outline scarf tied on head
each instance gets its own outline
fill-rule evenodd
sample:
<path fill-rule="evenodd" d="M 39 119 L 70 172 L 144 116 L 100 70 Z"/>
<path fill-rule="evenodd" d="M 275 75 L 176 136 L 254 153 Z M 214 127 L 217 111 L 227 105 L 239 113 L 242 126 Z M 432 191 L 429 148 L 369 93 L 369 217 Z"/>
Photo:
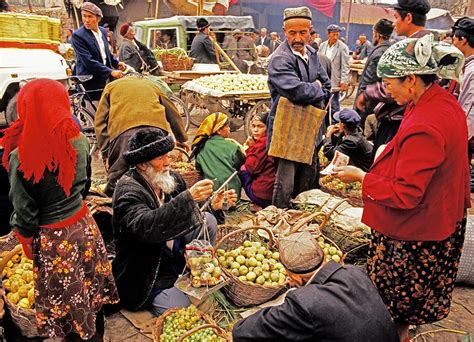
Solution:
<path fill-rule="evenodd" d="M 215 112 L 215 113 L 208 115 L 205 119 L 201 124 L 198 130 L 192 143 L 193 155 L 197 154 L 204 145 L 207 140 L 213 135 L 227 124 L 228 118 L 226 114 L 219 112 Z"/>
<path fill-rule="evenodd" d="M 33 183 L 38 183 L 44 176 L 46 169 L 51 172 L 57 174 L 57 181 L 68 197 L 75 175 L 77 155 L 71 140 L 79 136 L 80 130 L 77 124 L 72 118 L 69 98 L 65 87 L 57 81 L 46 79 L 37 79 L 26 84 L 20 91 L 17 104 L 18 118 L 10 127 L 4 130 L 4 136 L 0 141 L 5 150 L 2 161 L 4 166 L 8 171 L 9 165 L 8 157 L 11 151 L 18 148 L 19 168 L 26 180 L 33 178 Z"/>

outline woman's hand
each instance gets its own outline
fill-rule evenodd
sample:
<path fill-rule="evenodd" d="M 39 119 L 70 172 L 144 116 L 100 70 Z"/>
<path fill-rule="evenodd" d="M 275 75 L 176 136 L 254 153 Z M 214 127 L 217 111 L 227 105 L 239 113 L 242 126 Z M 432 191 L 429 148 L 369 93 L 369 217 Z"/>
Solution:
<path fill-rule="evenodd" d="M 225 191 L 221 191 L 215 195 L 211 203 L 212 209 L 217 210 L 227 209 L 227 208 L 235 206 L 235 205 L 237 201 L 237 195 L 235 189 L 230 189 L 232 190 Z M 224 203 L 226 203 L 226 208 L 224 208 Z"/>
<path fill-rule="evenodd" d="M 203 201 L 208 199 L 212 193 L 214 184 L 212 180 L 206 179 L 205 179 L 198 182 L 192 186 L 189 190 L 194 201 L 199 202 Z"/>
<path fill-rule="evenodd" d="M 333 176 L 338 178 L 342 181 L 346 183 L 350 183 L 353 182 L 358 181 L 362 183 L 364 178 L 366 174 L 367 173 L 357 167 L 351 166 L 344 166 L 340 167 L 335 167 L 333 170 Z"/>

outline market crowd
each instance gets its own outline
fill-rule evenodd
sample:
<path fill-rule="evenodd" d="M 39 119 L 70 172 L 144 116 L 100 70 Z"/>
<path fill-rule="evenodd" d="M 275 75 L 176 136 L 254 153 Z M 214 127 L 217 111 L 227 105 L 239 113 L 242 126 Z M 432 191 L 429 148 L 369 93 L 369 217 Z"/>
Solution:
<path fill-rule="evenodd" d="M 37 78 L 21 88 L 17 100 L 17 120 L 2 133 L 2 226 L 11 226 L 27 257 L 33 259 L 35 270 L 35 306 L 38 331 L 42 336 L 81 340 L 102 340 L 104 331 L 103 308 L 114 305 L 134 311 L 148 309 L 158 316 L 170 308 L 190 306 L 189 297 L 173 286 L 185 266 L 184 247 L 195 239 L 207 239 L 214 245 L 219 224 L 225 223 L 225 211 L 235 206 L 242 196 L 251 201 L 254 211 L 272 205 L 281 208 L 291 208 L 291 200 L 304 191 L 319 188 L 320 149 L 330 161 L 337 152 L 349 156 L 349 165 L 335 168 L 332 175 L 345 182 L 362 182 L 363 223 L 372 228 L 366 271 L 354 266 L 325 263 L 322 257 L 315 258 L 303 272 L 287 270 L 297 289 L 289 293 L 282 305 L 265 308 L 235 324 L 233 332 L 234 341 L 267 340 L 408 341 L 408 326 L 437 322 L 448 316 L 466 228 L 466 209 L 470 207 L 470 164 L 473 126 L 474 18 L 459 18 L 452 30 L 453 45 L 433 40 L 432 34 L 424 28 L 430 5 L 426 0 L 398 0 L 394 20 L 380 19 L 373 27 L 372 43 L 362 34 L 352 57 L 365 63 L 353 108 L 339 108 L 339 95 L 349 87 L 349 48 L 340 38 L 341 26 L 328 25 L 326 42 L 312 28 L 313 14 L 307 7 L 287 8 L 283 14 L 284 40 L 263 28 L 248 35 L 239 30 L 228 32 L 222 46 L 242 72 L 250 71 L 247 62 L 269 54 L 268 83 L 271 96 L 271 108 L 252 117 L 250 136 L 242 146 L 229 139 L 231 127 L 228 115 L 218 112 L 207 115 L 191 142 L 166 84 L 157 77 L 159 71 L 147 47 L 135 40 L 133 24 L 123 24 L 119 30 L 124 39 L 116 55 L 107 31 L 98 25 L 103 12 L 89 1 L 81 5 L 82 26 L 69 36 L 76 55 L 76 74 L 94 76 L 83 85 L 90 91 L 97 104 L 94 127 L 107 175 L 106 194 L 112 197 L 115 259 L 110 263 L 100 231 L 84 201 L 91 182 L 90 145 L 71 113 L 67 90 L 57 81 Z M 211 28 L 207 19 L 199 18 L 190 54 L 200 63 L 217 63 Z M 204 179 L 188 187 L 182 176 L 171 170 L 171 153 L 177 146 L 192 154 Z M 171 32 L 162 32 L 156 44 L 165 49 L 176 46 Z M 128 64 L 138 73 L 124 75 Z M 393 42 L 393 31 L 404 39 Z"/>

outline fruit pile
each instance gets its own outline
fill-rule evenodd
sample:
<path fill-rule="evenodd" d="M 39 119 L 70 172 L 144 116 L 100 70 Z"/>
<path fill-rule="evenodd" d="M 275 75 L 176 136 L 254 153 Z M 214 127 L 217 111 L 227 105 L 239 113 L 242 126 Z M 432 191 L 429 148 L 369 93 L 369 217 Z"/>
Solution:
<path fill-rule="evenodd" d="M 259 242 L 245 241 L 242 246 L 230 251 L 226 251 L 222 249 L 217 250 L 219 263 L 229 272 L 243 282 L 249 282 L 262 285 L 279 286 L 284 285 L 287 280 L 287 273 L 284 267 L 279 261 L 279 253 L 269 250 Z"/>
<path fill-rule="evenodd" d="M 196 306 L 192 305 L 187 308 L 183 308 L 173 313 L 165 318 L 162 333 L 160 336 L 160 342 L 175 342 L 186 332 L 192 329 L 200 326 L 206 324 L 206 321 L 200 317 L 200 314 Z M 209 342 L 226 342 L 224 338 L 218 336 L 212 328 L 207 328 L 198 331 L 190 336 L 185 338 L 184 342 L 198 341 Z"/>
<path fill-rule="evenodd" d="M 195 165 L 192 161 L 191 163 L 182 161 L 176 161 L 172 163 L 171 168 L 175 171 L 179 173 L 182 172 L 186 172 L 195 171 L 196 169 Z"/>
<path fill-rule="evenodd" d="M 321 236 L 317 238 L 318 242 L 318 243 L 323 250 L 325 257 L 325 261 L 327 262 L 331 260 L 332 260 L 339 263 L 341 262 L 343 256 L 343 252 L 334 246 L 332 246 L 328 243 L 325 241 L 324 237 Z"/>
<path fill-rule="evenodd" d="M 216 257 L 212 255 L 212 251 L 207 251 L 199 256 L 187 256 L 187 264 L 191 271 L 191 282 L 192 286 L 198 288 L 204 286 L 214 286 L 223 281 L 222 272 Z"/>
<path fill-rule="evenodd" d="M 218 75 L 205 76 L 192 81 L 205 88 L 216 90 L 219 90 L 225 93 L 232 92 L 261 91 L 268 91 L 267 76 L 263 75 L 239 74 L 222 74 Z"/>
<path fill-rule="evenodd" d="M 321 181 L 321 185 L 322 185 L 328 189 L 335 191 L 344 192 L 349 192 L 360 197 L 361 195 L 362 188 L 362 184 L 359 182 L 355 182 L 346 184 L 336 177 L 334 177 L 330 175 L 324 177 L 322 177 L 320 181 Z"/>
<path fill-rule="evenodd" d="M 7 263 L 2 275 L 3 279 L 3 285 L 6 292 L 6 296 L 9 301 L 18 306 L 25 309 L 31 309 L 34 303 L 34 285 L 33 262 L 24 255 L 23 251 L 12 257 Z"/>

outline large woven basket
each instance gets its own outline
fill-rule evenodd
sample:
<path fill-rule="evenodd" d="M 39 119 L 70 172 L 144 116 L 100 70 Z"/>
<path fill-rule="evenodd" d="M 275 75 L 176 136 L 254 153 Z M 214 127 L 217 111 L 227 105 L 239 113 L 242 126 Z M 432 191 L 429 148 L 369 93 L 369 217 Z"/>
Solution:
<path fill-rule="evenodd" d="M 322 184 L 320 184 L 320 189 L 325 192 L 338 197 L 342 198 L 346 198 L 351 205 L 355 207 L 363 207 L 363 203 L 362 199 L 360 195 L 349 191 L 332 189 L 327 187 Z"/>
<path fill-rule="evenodd" d="M 158 342 L 160 341 L 160 337 L 163 332 L 163 329 L 166 317 L 182 309 L 182 308 L 177 307 L 166 310 L 161 316 L 158 317 L 158 318 L 153 329 L 153 341 Z M 217 327 L 216 323 L 214 322 L 210 316 L 206 314 L 199 310 L 198 311 L 198 316 L 206 322 L 206 325 L 210 325 L 212 327 Z M 194 330 L 193 332 L 198 331 L 193 329 L 192 329 L 187 332 Z M 232 341 L 229 338 L 228 341 Z M 222 329 L 220 330 L 225 333 Z M 219 336 L 221 336 L 220 333 Z"/>
<path fill-rule="evenodd" d="M 194 59 L 190 57 L 186 56 L 178 56 L 173 54 L 169 54 L 165 52 L 161 54 L 160 59 L 162 63 L 164 71 L 176 71 L 191 70 L 194 64 Z"/>
<path fill-rule="evenodd" d="M 196 169 L 188 171 L 179 171 L 174 169 L 174 171 L 179 173 L 183 178 L 188 188 L 192 187 L 194 184 L 203 179 L 201 174 Z M 184 149 L 177 147 L 176 146 L 174 150 L 178 152 L 180 157 L 184 157 L 185 159 L 184 161 L 188 163 L 192 163 L 192 161 L 189 155 Z M 172 170 L 173 168 L 173 163 L 171 166 Z"/>
<path fill-rule="evenodd" d="M 18 241 L 13 232 L 13 231 L 8 234 L 4 236 L 0 237 L 0 253 L 12 251 L 18 243 Z"/>
<path fill-rule="evenodd" d="M 230 300 L 236 305 L 241 307 L 258 305 L 268 301 L 282 291 L 288 285 L 286 284 L 275 286 L 261 285 L 259 284 L 241 281 L 224 267 L 221 264 L 221 269 L 229 279 L 229 283 L 224 287 L 224 291 Z M 253 226 L 244 228 L 237 229 L 229 233 L 220 239 L 216 244 L 216 249 L 221 248 L 227 250 L 238 248 L 244 240 L 255 240 L 257 239 L 264 244 L 270 249 L 275 246 L 272 231 L 265 227 Z M 269 237 L 269 241 L 263 241 L 263 239 L 254 234 L 250 234 L 251 229 L 256 231 L 260 229 L 266 231 Z"/>
<path fill-rule="evenodd" d="M 177 342 L 182 342 L 186 337 L 190 337 L 191 336 L 198 331 L 203 329 L 212 328 L 216 333 L 219 337 L 223 338 L 227 341 L 232 341 L 232 339 L 226 331 L 215 324 L 204 324 L 204 325 L 194 328 L 188 331 L 179 338 Z"/>
<path fill-rule="evenodd" d="M 24 337 L 31 338 L 40 336 L 39 335 L 36 323 L 36 313 L 34 309 L 25 309 L 18 306 L 13 303 L 6 297 L 6 293 L 4 291 L 3 295 L 3 299 L 9 311 L 11 316 L 14 323 L 19 329 Z M 15 255 L 20 253 L 22 249 L 22 245 L 17 245 L 7 254 L 3 257 L 0 263 L 0 274 L 2 274 L 5 267 L 9 260 Z"/>

